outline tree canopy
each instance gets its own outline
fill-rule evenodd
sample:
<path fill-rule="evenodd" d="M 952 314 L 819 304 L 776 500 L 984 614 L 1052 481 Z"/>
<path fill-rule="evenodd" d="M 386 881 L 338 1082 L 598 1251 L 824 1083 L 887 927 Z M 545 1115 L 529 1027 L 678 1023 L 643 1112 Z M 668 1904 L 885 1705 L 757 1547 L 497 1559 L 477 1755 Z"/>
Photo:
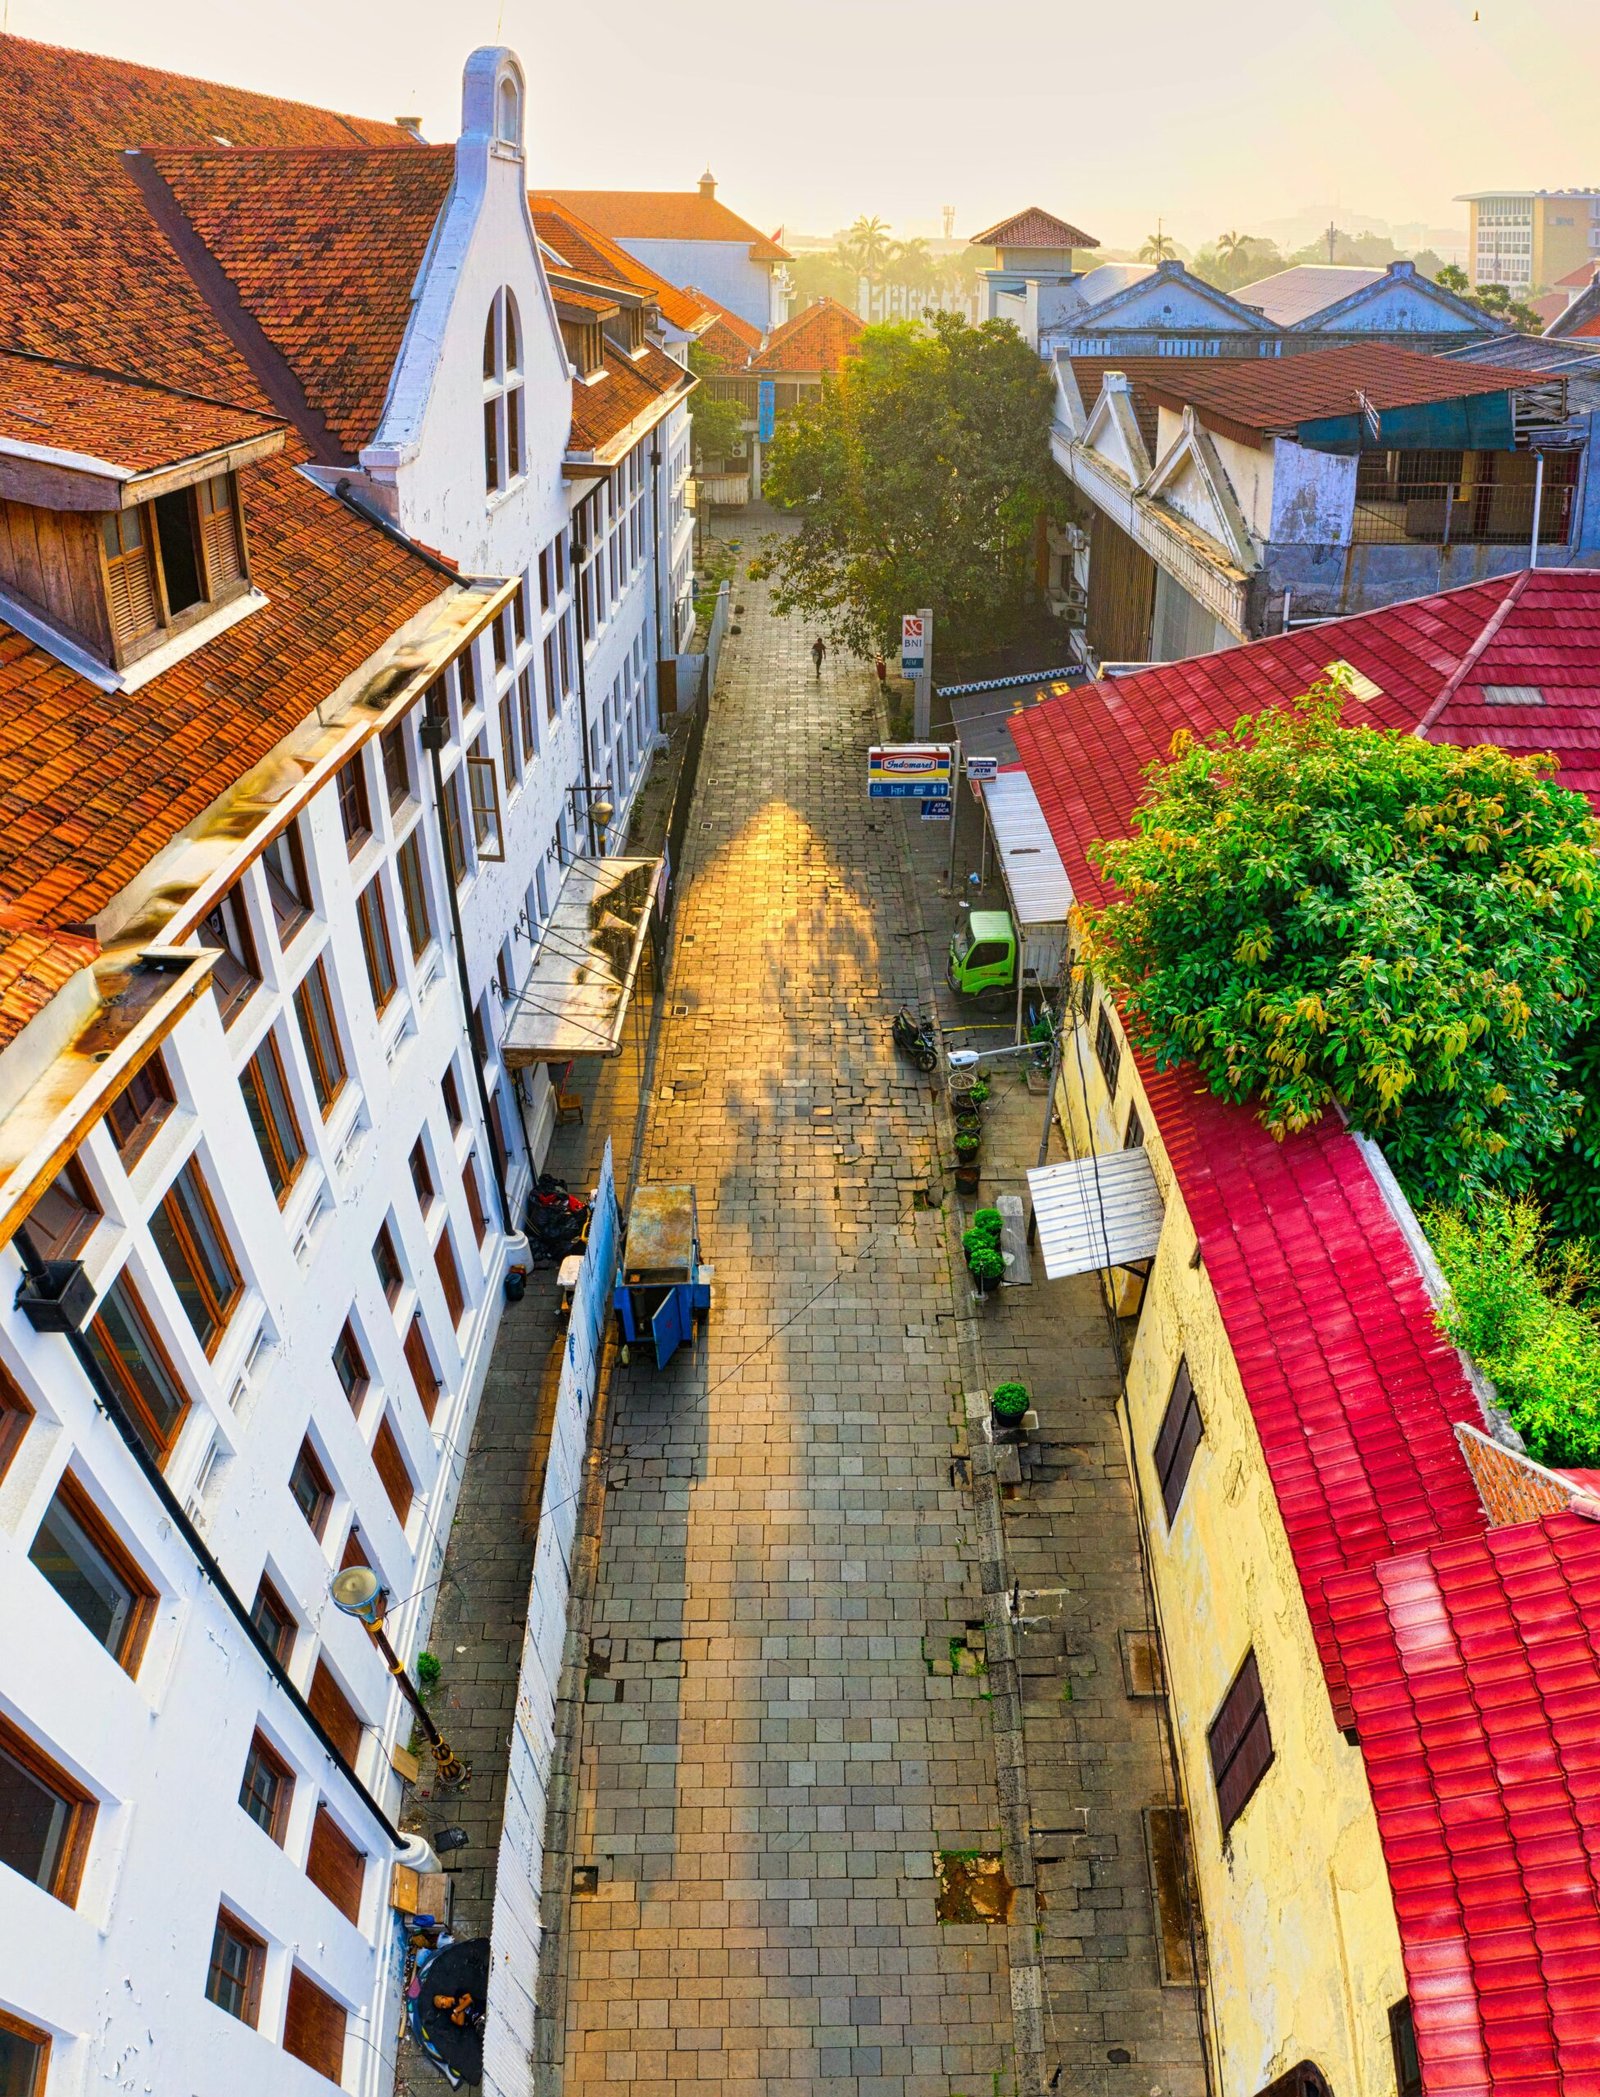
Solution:
<path fill-rule="evenodd" d="M 1278 1135 L 1310 1124 L 1337 1100 L 1358 1129 L 1378 1137 L 1409 1190 L 1450 1200 L 1475 1187 L 1524 1188 L 1575 1127 L 1583 1101 L 1568 1052 L 1600 1005 L 1600 944 L 1594 937 L 1599 830 L 1583 797 L 1555 784 L 1552 759 L 1515 756 L 1493 746 L 1462 748 L 1339 721 L 1344 687 L 1332 679 L 1291 707 L 1246 718 L 1208 743 L 1175 736 L 1170 760 L 1152 767 L 1131 838 L 1098 846 L 1094 855 L 1118 896 L 1090 921 L 1091 952 L 1101 973 L 1119 988 L 1129 1029 L 1164 1065 L 1189 1061 L 1220 1096 L 1257 1102 L 1264 1123 Z"/>
<path fill-rule="evenodd" d="M 973 327 L 953 314 L 934 314 L 926 327 L 896 324 L 868 328 L 837 379 L 780 421 L 766 462 L 765 492 L 798 513 L 799 532 L 770 544 L 756 570 L 774 577 L 776 607 L 820 623 L 853 652 L 866 656 L 896 644 L 902 613 L 932 607 L 938 649 L 956 655 L 1011 639 L 1023 624 L 1034 593 L 1034 550 L 1041 519 L 1064 514 L 1070 498 L 1048 451 L 1054 388 L 1046 367 L 1011 326 L 997 321 Z"/>

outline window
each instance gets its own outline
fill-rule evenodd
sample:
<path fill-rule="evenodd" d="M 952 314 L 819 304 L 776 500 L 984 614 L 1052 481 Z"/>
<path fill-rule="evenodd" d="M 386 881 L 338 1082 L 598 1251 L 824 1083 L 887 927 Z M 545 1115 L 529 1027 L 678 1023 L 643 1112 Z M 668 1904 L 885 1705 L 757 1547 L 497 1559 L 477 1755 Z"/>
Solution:
<path fill-rule="evenodd" d="M 1128 1150 L 1144 1147 L 1145 1134 L 1137 1103 L 1131 1103 L 1129 1110 L 1125 1130 L 1123 1149 Z"/>
<path fill-rule="evenodd" d="M 1169 1528 L 1179 1507 L 1196 1450 L 1203 1436 L 1203 1423 L 1186 1361 L 1181 1357 L 1155 1444 L 1154 1461 Z"/>
<path fill-rule="evenodd" d="M 342 828 L 350 855 L 354 856 L 372 835 L 372 827 L 369 797 L 362 755 L 358 752 L 342 767 L 337 776 L 337 797 Z"/>
<path fill-rule="evenodd" d="M 463 1168 L 463 1185 L 476 1239 L 480 1247 L 484 1242 L 488 1229 L 478 1175 L 475 1154 L 469 1153 Z"/>
<path fill-rule="evenodd" d="M 465 1298 L 448 1225 L 442 1233 L 434 1251 L 435 1265 L 450 1313 L 452 1327 L 459 1326 L 465 1310 Z"/>
<path fill-rule="evenodd" d="M 202 920 L 199 930 L 201 945 L 218 953 L 211 984 L 224 1025 L 229 1025 L 260 985 L 260 972 L 255 943 L 240 889 L 234 886 Z"/>
<path fill-rule="evenodd" d="M 546 636 L 543 645 L 544 672 L 547 719 L 554 722 L 558 712 L 560 701 L 560 687 L 556 636 L 553 632 Z"/>
<path fill-rule="evenodd" d="M 256 1054 L 241 1073 L 240 1084 L 246 1108 L 274 1194 L 282 1205 L 306 1158 L 306 1148 L 287 1085 L 281 1056 L 274 1036 L 269 1034 Z"/>
<path fill-rule="evenodd" d="M 311 889 L 299 824 L 294 821 L 263 849 L 262 866 L 280 943 L 286 946 L 312 915 Z"/>
<path fill-rule="evenodd" d="M 404 1529 L 416 1494 L 403 1451 L 386 1413 L 379 1425 L 372 1449 L 373 1462 L 397 1520 Z"/>
<path fill-rule="evenodd" d="M 1107 1001 L 1101 997 L 1095 1034 L 1095 1051 L 1108 1092 L 1115 1098 L 1120 1071 L 1121 1049 Z"/>
<path fill-rule="evenodd" d="M 314 1535 L 320 1540 L 324 1532 L 333 1497 L 330 1483 L 309 1441 L 303 1441 L 290 1474 L 289 1487 L 292 1497 Z"/>
<path fill-rule="evenodd" d="M 393 1306 L 404 1288 L 404 1273 L 389 1225 L 386 1221 L 381 1227 L 373 1247 L 374 1264 L 387 1301 Z"/>
<path fill-rule="evenodd" d="M 1422 2097 L 1423 2085 L 1411 2003 L 1407 1996 L 1391 2007 L 1388 2014 L 1396 2081 L 1397 2097 Z"/>
<path fill-rule="evenodd" d="M 154 523 L 168 622 L 205 599 L 206 587 L 195 500 L 192 489 L 184 488 L 156 497 L 149 506 Z"/>
<path fill-rule="evenodd" d="M 510 654 L 509 629 L 506 614 L 502 611 L 491 623 L 490 629 L 492 653 L 496 671 L 501 673 L 507 668 Z"/>
<path fill-rule="evenodd" d="M 0 1366 L 0 1480 L 4 1477 L 34 1415 L 32 1407 L 7 1371 Z"/>
<path fill-rule="evenodd" d="M 205 1989 L 207 2000 L 252 2027 L 258 2022 L 260 1991 L 265 1962 L 264 1942 L 224 1908 L 220 1908 L 215 1927 Z"/>
<path fill-rule="evenodd" d="M 344 1550 L 341 1556 L 340 1569 L 347 1570 L 353 1567 L 364 1567 L 373 1571 L 366 1547 L 358 1527 L 353 1524 L 348 1534 Z"/>
<path fill-rule="evenodd" d="M 393 723 L 380 737 L 383 770 L 391 813 L 398 811 L 414 793 L 412 781 L 407 725 L 402 718 Z"/>
<path fill-rule="evenodd" d="M 433 933 L 418 824 L 399 848 L 396 858 L 408 937 L 414 960 L 419 960 L 432 940 Z"/>
<path fill-rule="evenodd" d="M 244 1287 L 197 1162 L 191 1159 L 178 1175 L 159 1210 L 151 1217 L 150 1230 L 189 1322 L 208 1355 L 213 1354 Z"/>
<path fill-rule="evenodd" d="M 479 860 L 496 863 L 503 862 L 506 856 L 501 816 L 498 781 L 493 760 L 482 752 L 482 737 L 465 761 L 470 799 L 474 842 Z"/>
<path fill-rule="evenodd" d="M 281 1665 L 287 1665 L 292 1654 L 296 1635 L 295 1619 L 288 1605 L 271 1581 L 264 1574 L 259 1583 L 251 1613 L 252 1621 L 267 1647 Z"/>
<path fill-rule="evenodd" d="M 29 1560 L 95 1638 L 131 1676 L 136 1673 L 154 1610 L 155 1592 L 88 1497 L 69 1474 L 62 1479 L 29 1548 Z"/>
<path fill-rule="evenodd" d="M 437 1195 L 424 1140 L 419 1136 L 410 1151 L 409 1168 L 420 1209 L 426 1215 Z M 446 1082 L 453 1087 L 453 1073 L 446 1071 Z"/>
<path fill-rule="evenodd" d="M 511 616 L 516 645 L 520 649 L 526 647 L 528 639 L 528 625 L 526 591 L 526 581 L 519 585 L 511 604 Z"/>
<path fill-rule="evenodd" d="M 231 585 L 245 580 L 244 548 L 237 510 L 236 488 L 233 474 L 223 474 L 199 483 L 197 491 L 201 538 L 210 595 L 215 600 Z"/>
<path fill-rule="evenodd" d="M 346 2009 L 296 1965 L 290 1976 L 283 2034 L 283 2049 L 335 2084 L 340 2082 L 343 2072 L 347 2016 Z"/>
<path fill-rule="evenodd" d="M 325 1120 L 345 1085 L 346 1074 L 323 962 L 319 958 L 296 990 L 294 1000 L 302 1039 L 311 1072 L 313 1088 Z"/>
<path fill-rule="evenodd" d="M 133 1426 L 150 1454 L 161 1463 L 178 1438 L 189 1402 L 154 1331 L 144 1305 L 126 1271 L 108 1289 L 86 1335 L 97 1362 L 129 1414 Z"/>
<path fill-rule="evenodd" d="M 381 1015 L 393 999 L 397 986 L 397 980 L 380 877 L 375 878 L 359 895 L 357 909 L 366 967 L 376 1013 Z"/>
<path fill-rule="evenodd" d="M 0 2010 L 0 2092 L 5 2097 L 44 2097 L 50 2046 L 48 2035 Z"/>
<path fill-rule="evenodd" d="M 102 1215 L 79 1160 L 70 1159 L 36 1201 L 26 1224 L 41 1257 L 50 1260 L 73 1259 L 87 1243 Z"/>
<path fill-rule="evenodd" d="M 446 782 L 444 801 L 445 830 L 451 878 L 458 890 L 470 876 L 472 866 L 468 851 L 462 767 L 458 767 Z"/>
<path fill-rule="evenodd" d="M 460 708 L 463 719 L 472 713 L 479 705 L 476 657 L 470 644 L 456 660 L 456 668 Z"/>
<path fill-rule="evenodd" d="M 1273 1750 L 1254 1650 L 1250 1650 L 1207 1733 L 1223 1835 L 1228 1833 L 1273 1761 Z"/>
<path fill-rule="evenodd" d="M 495 293 L 486 321 L 483 354 L 483 415 L 486 488 L 492 494 L 505 488 L 524 472 L 522 339 L 517 302 L 509 287 Z"/>
<path fill-rule="evenodd" d="M 306 1875 L 350 1922 L 358 1924 L 367 1857 L 338 1826 L 326 1804 L 319 1804 L 315 1816 L 306 1864 Z"/>
<path fill-rule="evenodd" d="M 159 631 L 162 621 L 152 550 L 146 528 L 146 510 L 141 506 L 105 515 L 101 526 L 106 564 L 108 610 L 114 646 L 120 654 Z"/>
<path fill-rule="evenodd" d="M 281 1848 L 294 1786 L 293 1776 L 287 1764 L 259 1731 L 253 1737 L 244 1770 L 239 1797 L 240 1808 Z"/>
<path fill-rule="evenodd" d="M 307 1694 L 307 1702 L 313 1714 L 346 1762 L 354 1766 L 359 1754 L 363 1729 L 359 1716 L 324 1660 L 318 1659 Z"/>
<path fill-rule="evenodd" d="M 120 1095 L 108 1107 L 105 1119 L 125 1170 L 131 1170 L 175 1105 L 172 1085 L 163 1059 L 157 1052 L 136 1072 Z"/>
<path fill-rule="evenodd" d="M 465 1119 L 454 1064 L 446 1067 L 441 1083 L 442 1096 L 450 1127 L 453 1133 L 458 1133 L 464 1125 Z"/>
<path fill-rule="evenodd" d="M 0 1862 L 70 1907 L 75 1902 L 94 1818 L 91 1796 L 54 1764 L 27 1736 L 0 1717 Z"/>
<path fill-rule="evenodd" d="M 517 689 L 522 743 L 522 757 L 524 765 L 531 761 L 538 749 L 533 665 L 529 663 L 519 674 Z"/>
<path fill-rule="evenodd" d="M 437 1405 L 441 1388 L 440 1380 L 434 1367 L 420 1313 L 412 1317 L 404 1345 L 405 1355 L 425 1417 L 431 1424 Z"/>
<path fill-rule="evenodd" d="M 508 689 L 499 702 L 502 774 L 508 797 L 514 787 L 520 785 L 522 777 L 522 759 L 518 741 L 514 690 Z"/>
<path fill-rule="evenodd" d="M 332 1362 L 344 1393 L 353 1411 L 358 1409 L 368 1387 L 369 1374 L 362 1350 L 350 1320 L 345 1320 L 332 1351 Z"/>

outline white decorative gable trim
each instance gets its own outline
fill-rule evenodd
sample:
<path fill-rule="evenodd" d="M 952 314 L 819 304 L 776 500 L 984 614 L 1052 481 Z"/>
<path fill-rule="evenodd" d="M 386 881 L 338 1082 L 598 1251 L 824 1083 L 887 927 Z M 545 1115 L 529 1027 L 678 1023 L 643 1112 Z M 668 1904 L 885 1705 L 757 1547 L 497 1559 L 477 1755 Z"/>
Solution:
<path fill-rule="evenodd" d="M 1151 459 L 1136 418 L 1125 375 L 1109 371 L 1105 376 L 1099 398 L 1090 409 L 1080 446 L 1101 466 L 1124 478 L 1131 488 L 1138 489 L 1151 473 Z"/>
<path fill-rule="evenodd" d="M 1180 434 L 1137 490 L 1140 498 L 1174 512 L 1187 526 L 1212 540 L 1231 564 L 1248 572 L 1258 567 L 1258 555 L 1246 521 L 1210 435 L 1199 422 L 1192 407 L 1184 407 Z"/>

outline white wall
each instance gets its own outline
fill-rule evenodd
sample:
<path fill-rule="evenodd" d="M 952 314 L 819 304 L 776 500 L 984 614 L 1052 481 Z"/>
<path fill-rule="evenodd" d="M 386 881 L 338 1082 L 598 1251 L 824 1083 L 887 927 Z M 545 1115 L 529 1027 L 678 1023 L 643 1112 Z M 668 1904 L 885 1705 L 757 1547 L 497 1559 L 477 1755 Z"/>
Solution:
<path fill-rule="evenodd" d="M 1274 469 L 1271 484 L 1270 528 L 1262 535 L 1277 544 L 1348 545 L 1352 534 L 1358 462 L 1356 457 L 1316 452 L 1283 438 L 1273 440 Z"/>
<path fill-rule="evenodd" d="M 765 333 L 781 323 L 786 312 L 781 266 L 752 260 L 747 242 L 722 242 L 691 239 L 647 239 L 619 236 L 618 244 L 671 283 L 700 289 Z"/>

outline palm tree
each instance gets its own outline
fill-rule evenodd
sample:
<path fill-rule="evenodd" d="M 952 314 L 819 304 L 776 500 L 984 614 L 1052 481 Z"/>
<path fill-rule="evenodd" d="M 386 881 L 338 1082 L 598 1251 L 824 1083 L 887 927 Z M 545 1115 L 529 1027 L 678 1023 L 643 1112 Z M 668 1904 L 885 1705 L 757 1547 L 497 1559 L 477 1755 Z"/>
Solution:
<path fill-rule="evenodd" d="M 891 244 L 886 259 L 886 274 L 912 291 L 923 291 L 933 288 L 937 273 L 927 239 L 919 237 Z"/>
<path fill-rule="evenodd" d="M 1139 261 L 1159 264 L 1175 257 L 1175 245 L 1171 238 L 1165 235 L 1158 224 L 1158 229 L 1146 238 L 1139 252 Z"/>
<path fill-rule="evenodd" d="M 1226 261 L 1231 262 L 1240 255 L 1241 250 L 1254 242 L 1254 236 L 1240 234 L 1236 231 L 1226 231 L 1216 237 L 1216 246 L 1220 256 Z"/>
<path fill-rule="evenodd" d="M 879 218 L 862 216 L 855 221 L 846 235 L 845 244 L 859 272 L 874 281 L 880 278 L 888 255 L 890 245 L 888 224 Z"/>

